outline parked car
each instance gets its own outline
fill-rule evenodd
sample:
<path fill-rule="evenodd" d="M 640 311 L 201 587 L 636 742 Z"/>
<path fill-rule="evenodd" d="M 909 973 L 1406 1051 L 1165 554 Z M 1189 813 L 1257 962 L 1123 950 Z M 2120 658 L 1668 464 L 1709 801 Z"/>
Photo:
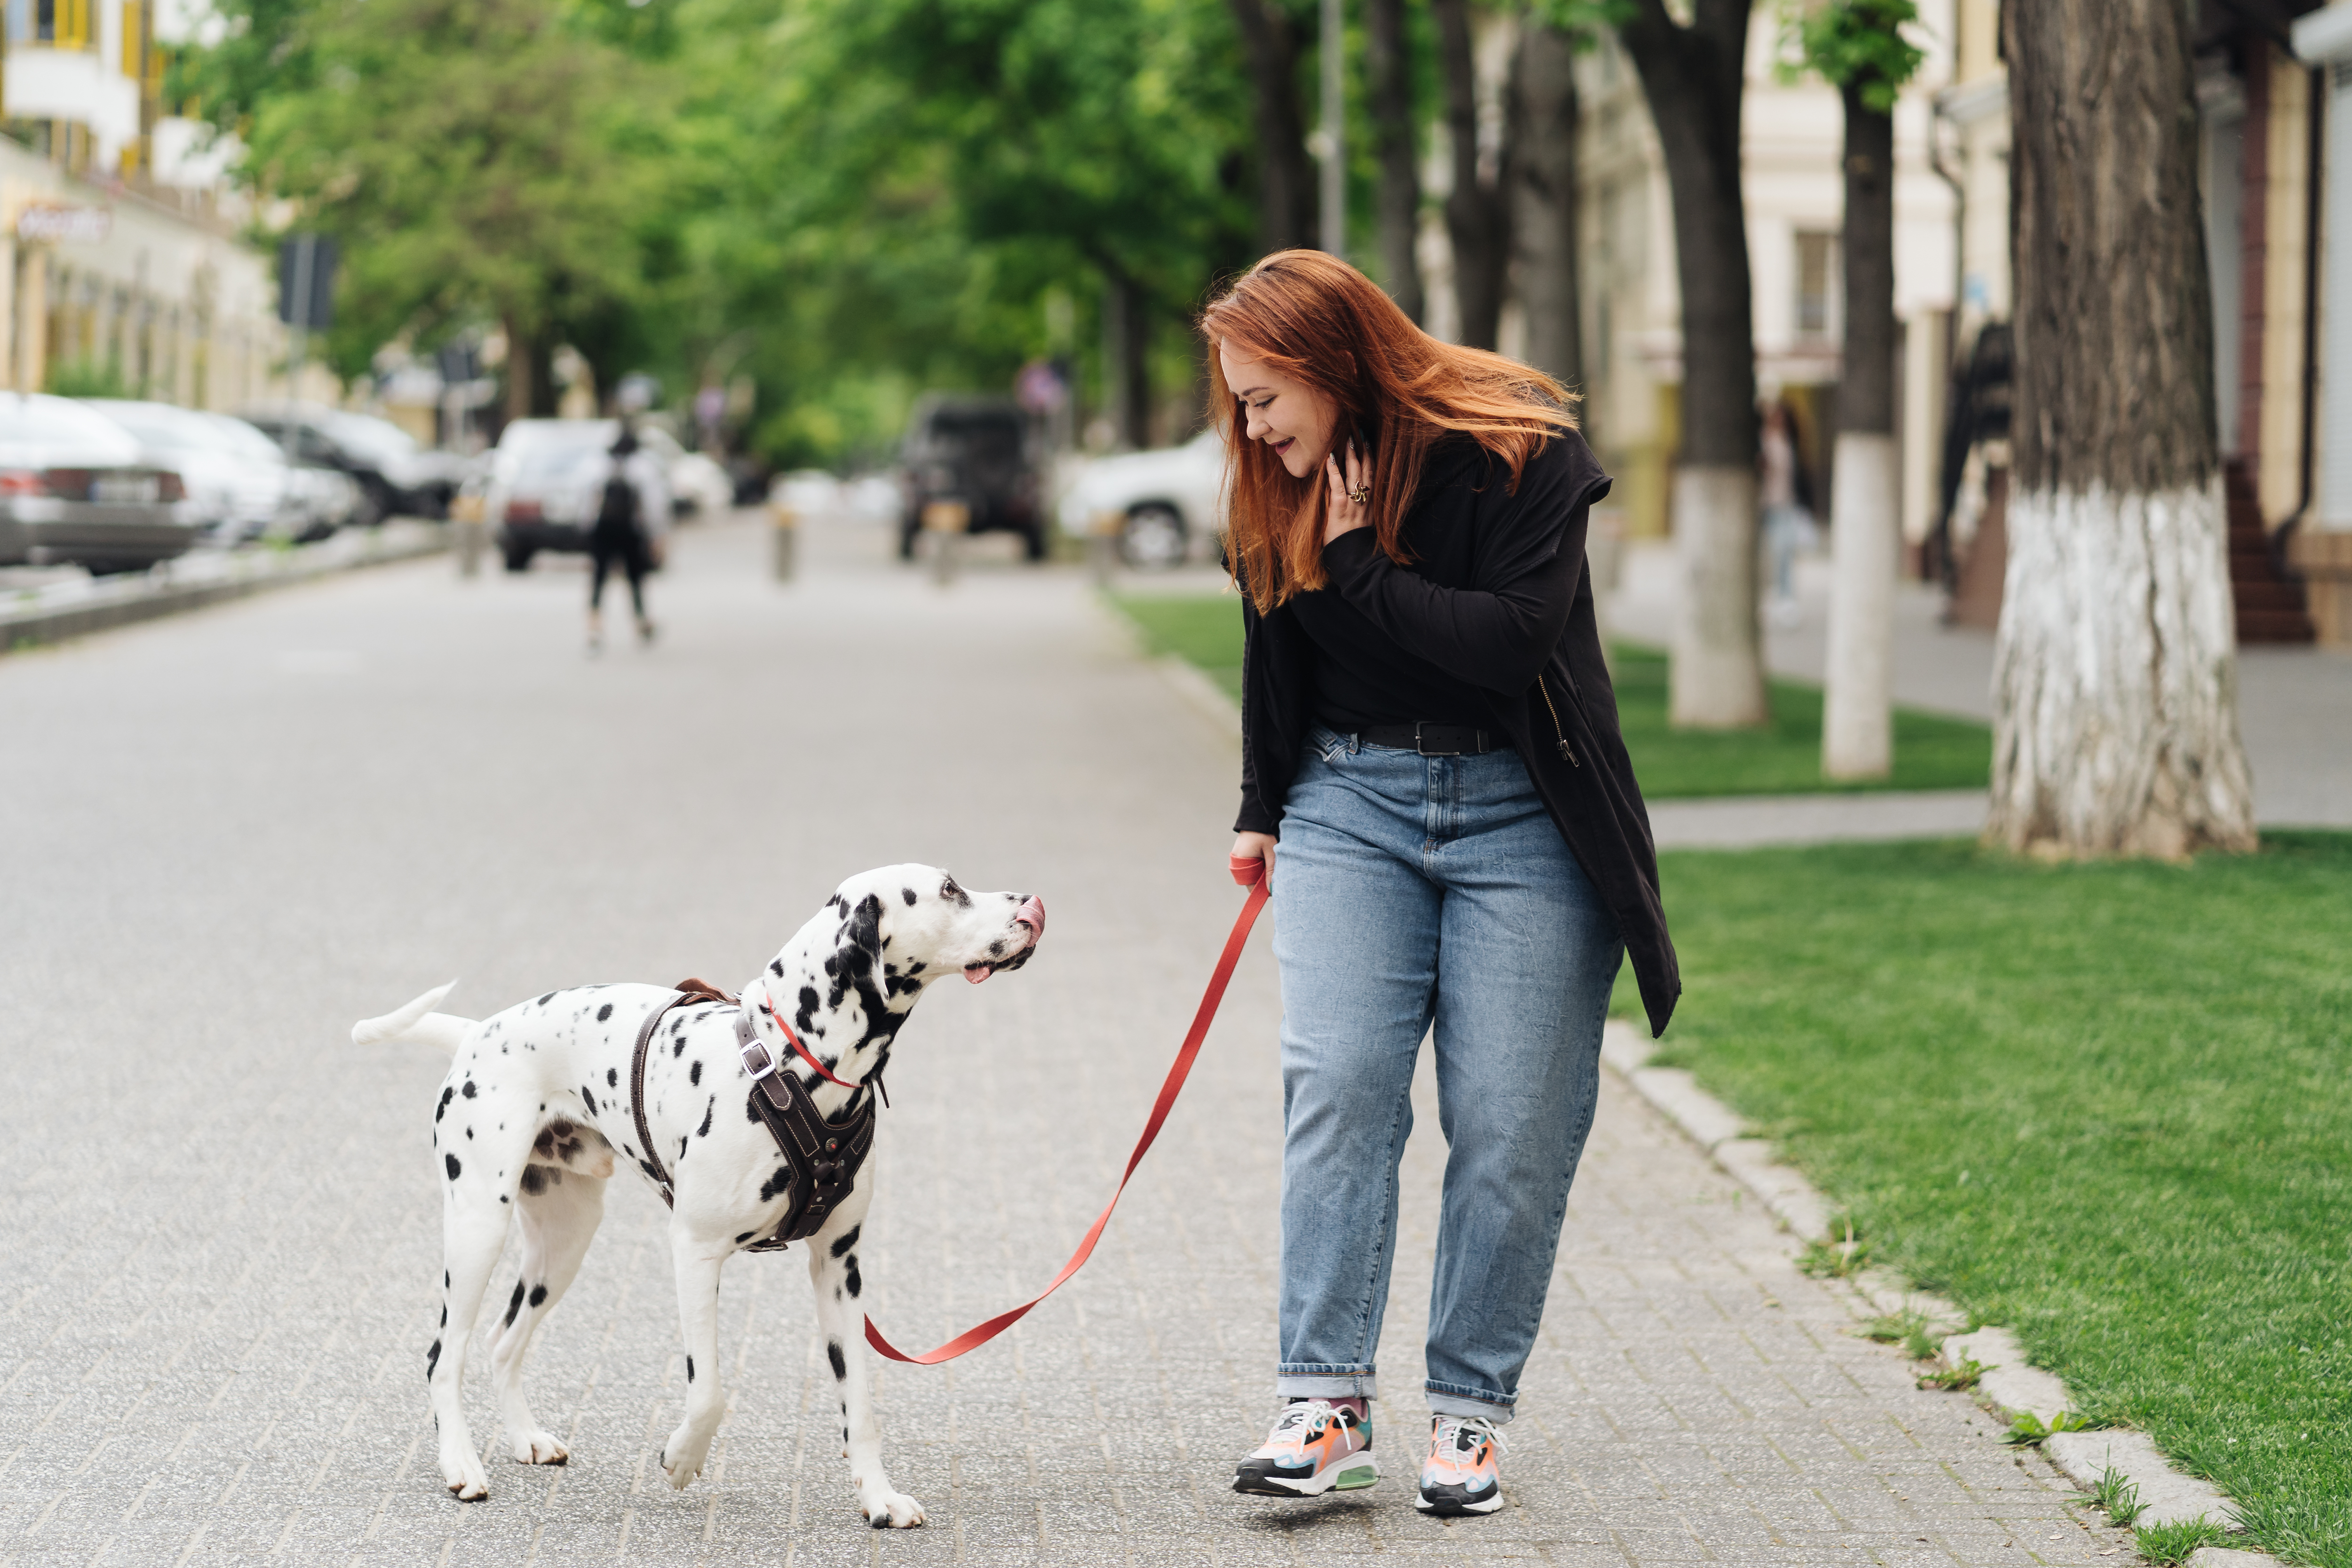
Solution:
<path fill-rule="evenodd" d="M 1111 519 L 1123 559 L 1142 570 L 1172 567 L 1185 562 L 1194 539 L 1220 537 L 1227 528 L 1226 456 L 1223 437 L 1213 426 L 1180 446 L 1097 458 L 1083 465 L 1063 491 L 1057 512 L 1064 532 L 1076 536 L 1091 536 L 1104 519 Z"/>
<path fill-rule="evenodd" d="M 833 513 L 844 506 L 847 492 L 832 473 L 820 469 L 803 469 L 776 476 L 770 484 L 766 496 L 770 505 L 786 509 L 803 518 Z M 892 511 L 896 510 L 896 494 L 891 495 Z"/>
<path fill-rule="evenodd" d="M 185 509 L 186 491 L 177 472 L 146 460 L 138 439 L 103 415 L 72 400 L 42 395 L 0 393 L 0 565 L 80 563 L 94 574 L 138 571 L 184 553 L 200 539 L 203 529 Z"/>
<path fill-rule="evenodd" d="M 1022 534 L 1029 560 L 1044 560 L 1048 551 L 1047 525 L 1039 496 L 1043 446 L 1029 416 L 1012 399 L 945 396 L 934 394 L 919 400 L 902 446 L 900 471 L 904 501 L 900 520 L 900 555 L 911 559 L 927 507 L 936 502 L 959 503 L 969 509 L 966 531 L 1012 531 Z"/>
<path fill-rule="evenodd" d="M 395 424 L 372 416 L 310 404 L 252 405 L 239 416 L 274 440 L 284 442 L 290 416 L 294 428 L 293 457 L 297 462 L 334 468 L 348 474 L 362 493 L 360 523 L 371 527 L 394 513 L 440 519 L 465 474 L 466 459 L 455 454 L 425 447 Z"/>
<path fill-rule="evenodd" d="M 299 542 L 326 537 L 335 527 L 310 516 L 289 465 L 279 449 L 254 426 L 224 416 L 161 403 L 117 399 L 86 399 L 87 405 L 126 430 L 140 443 L 145 461 L 178 471 L 188 492 L 187 510 L 214 544 L 230 546 L 266 536 Z"/>
<path fill-rule="evenodd" d="M 297 463 L 289 468 L 289 480 L 300 501 L 306 521 L 305 535 L 316 537 L 320 530 L 330 532 L 359 522 L 365 509 L 365 499 L 358 485 L 348 474 L 337 468 Z M 256 429 L 253 433 L 267 442 L 268 437 Z"/>
<path fill-rule="evenodd" d="M 608 471 L 607 454 L 620 429 L 615 419 L 532 419 L 509 421 L 492 452 L 484 498 L 484 518 L 490 525 L 509 572 L 525 571 L 541 551 L 585 552 Z"/>
<path fill-rule="evenodd" d="M 672 496 L 673 515 L 724 517 L 736 502 L 736 485 L 724 466 L 703 453 L 688 450 L 660 425 L 647 420 L 635 426 L 640 444 L 660 461 Z"/>

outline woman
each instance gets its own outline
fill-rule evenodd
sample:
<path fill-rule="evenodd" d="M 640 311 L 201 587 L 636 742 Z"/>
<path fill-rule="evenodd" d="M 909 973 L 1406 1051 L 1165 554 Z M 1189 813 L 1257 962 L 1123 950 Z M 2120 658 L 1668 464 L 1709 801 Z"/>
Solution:
<path fill-rule="evenodd" d="M 1370 1405 L 1396 1231 L 1398 1162 L 1411 1124 L 1410 1087 L 1421 1039 L 1433 1026 L 1446 1166 L 1426 1357 L 1432 1436 L 1416 1506 L 1435 1515 L 1486 1514 L 1502 1503 L 1496 1454 L 1539 1321 L 1573 1174 L 1594 1110 L 1601 1031 L 1620 957 L 1630 952 L 1653 1026 L 1662 1029 L 1680 988 L 1644 811 L 1620 735 L 1582 555 L 1590 506 L 1609 489 L 1557 383 L 1512 361 L 1432 340 L 1361 274 L 1320 252 L 1287 251 L 1264 259 L 1202 313 L 1214 394 L 1232 438 L 1232 571 L 1244 600 L 1243 801 L 1233 854 L 1266 862 L 1276 912 L 1286 1117 L 1277 1393 L 1287 1401 L 1266 1443 L 1239 1464 L 1236 1490 L 1292 1497 L 1373 1483 Z"/>
<path fill-rule="evenodd" d="M 643 587 L 645 577 L 658 563 L 659 542 L 666 531 L 669 510 L 667 485 L 656 458 L 643 448 L 625 422 L 608 455 L 612 462 L 598 494 L 598 508 L 589 536 L 592 573 L 588 616 L 588 647 L 592 654 L 602 648 L 601 600 L 610 569 L 617 563 L 626 575 L 639 640 L 650 645 L 656 631 L 646 612 Z"/>

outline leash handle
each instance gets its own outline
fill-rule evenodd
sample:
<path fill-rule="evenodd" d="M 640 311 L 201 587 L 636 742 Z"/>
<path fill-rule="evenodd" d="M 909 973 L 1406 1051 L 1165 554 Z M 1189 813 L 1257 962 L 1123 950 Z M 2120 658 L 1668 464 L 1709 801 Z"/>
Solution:
<path fill-rule="evenodd" d="M 1262 860 L 1228 859 L 1234 879 L 1251 889 L 1218 961 L 1191 1026 L 1160 1089 L 1140 1137 L 1129 1157 L 1116 1190 L 1067 1262 L 1038 1296 L 982 1322 L 929 1352 L 911 1355 L 898 1351 L 885 1338 L 869 1315 L 864 1323 L 866 1341 L 880 1356 L 908 1364 L 935 1365 L 956 1358 L 992 1340 L 1039 1305 L 1087 1263 L 1133 1173 L 1153 1144 L 1185 1083 L 1258 915 L 1271 894 Z"/>

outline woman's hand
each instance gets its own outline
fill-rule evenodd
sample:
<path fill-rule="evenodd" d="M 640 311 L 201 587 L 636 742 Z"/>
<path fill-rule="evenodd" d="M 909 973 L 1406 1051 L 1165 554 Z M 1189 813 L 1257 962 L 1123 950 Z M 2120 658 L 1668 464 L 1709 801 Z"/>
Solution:
<path fill-rule="evenodd" d="M 1277 841 L 1274 835 L 1253 832 L 1243 832 L 1238 835 L 1231 852 L 1233 859 L 1242 861 L 1256 859 L 1264 862 L 1265 877 L 1270 879 L 1273 872 Z"/>
<path fill-rule="evenodd" d="M 1368 526 L 1369 466 L 1360 458 L 1352 439 L 1347 443 L 1344 471 L 1338 453 L 1328 456 L 1324 464 L 1328 491 L 1323 542 L 1327 546 L 1347 532 Z"/>

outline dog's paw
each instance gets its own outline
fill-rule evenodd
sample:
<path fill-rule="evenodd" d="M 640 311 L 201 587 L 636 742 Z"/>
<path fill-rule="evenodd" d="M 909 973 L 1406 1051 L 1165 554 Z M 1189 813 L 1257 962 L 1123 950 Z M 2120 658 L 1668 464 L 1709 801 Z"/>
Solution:
<path fill-rule="evenodd" d="M 468 1448 L 457 1448 L 453 1450 L 445 1449 L 440 1458 L 440 1466 L 447 1489 L 461 1501 L 479 1501 L 488 1495 L 488 1478 L 478 1456 Z"/>
<path fill-rule="evenodd" d="M 674 1489 L 682 1490 L 698 1477 L 708 1458 L 709 1439 L 707 1436 L 697 1440 L 688 1426 L 682 1425 L 665 1444 L 661 1458 L 662 1468 Z"/>
<path fill-rule="evenodd" d="M 919 1527 L 926 1522 L 925 1510 L 918 1500 L 901 1492 L 884 1490 L 868 1496 L 861 1492 L 859 1502 L 862 1513 L 870 1527 L 876 1529 L 908 1529 Z"/>
<path fill-rule="evenodd" d="M 512 1439 L 510 1450 L 516 1463 L 530 1465 L 564 1466 L 568 1461 L 568 1450 L 550 1433 L 540 1431 L 525 1435 L 518 1435 Z"/>

